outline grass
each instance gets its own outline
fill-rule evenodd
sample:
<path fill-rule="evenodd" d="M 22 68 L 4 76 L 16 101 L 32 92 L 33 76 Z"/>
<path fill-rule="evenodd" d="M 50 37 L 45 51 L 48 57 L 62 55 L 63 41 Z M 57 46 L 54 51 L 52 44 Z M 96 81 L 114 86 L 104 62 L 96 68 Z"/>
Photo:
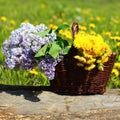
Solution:
<path fill-rule="evenodd" d="M 77 22 L 81 25 L 81 29 L 86 28 L 85 32 L 95 32 L 101 34 L 105 39 L 111 46 L 112 50 L 118 53 L 117 57 L 116 62 L 120 62 L 120 58 L 119 51 L 120 53 L 120 48 L 116 47 L 116 42 L 109 37 L 114 36 L 120 36 L 119 25 L 120 27 L 120 13 L 119 15 L 120 1 L 118 0 L 53 0 L 51 3 L 51 0 L 34 0 L 36 1 L 30 0 L 9 0 L 11 1 L 0 0 L 0 11 L 0 47 L 2 50 L 2 45 L 3 41 L 9 37 L 11 31 L 15 29 L 19 26 L 21 22 L 29 22 L 35 25 L 42 23 L 45 23 L 46 25 L 53 24 L 59 25 L 63 23 L 67 23 L 71 25 L 73 22 Z M 38 85 L 43 84 L 48 84 L 48 81 L 42 81 L 42 77 L 39 75 L 31 78 L 31 75 L 26 71 L 19 70 L 21 71 L 6 70 L 3 66 L 5 57 L 4 56 L 1 50 L 0 51 L 0 83 L 7 84 L 23 84 L 21 85 L 33 84 L 28 82 L 32 79 L 38 79 L 39 82 Z M 109 87 L 114 87 L 114 83 L 116 83 L 114 81 L 118 81 L 116 86 L 115 87 L 120 87 L 120 76 L 118 75 L 116 79 L 114 77 L 113 81 L 114 82 L 109 83 Z M 94 28 L 89 26 L 91 25 L 89 24 L 94 24 L 95 26 Z M 120 69 L 117 70 L 120 72 Z"/>

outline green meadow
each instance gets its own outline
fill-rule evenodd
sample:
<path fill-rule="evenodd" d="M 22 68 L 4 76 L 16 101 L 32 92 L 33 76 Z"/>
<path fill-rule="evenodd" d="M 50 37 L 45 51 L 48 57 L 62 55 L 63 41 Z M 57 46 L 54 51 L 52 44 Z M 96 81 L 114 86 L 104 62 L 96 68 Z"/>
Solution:
<path fill-rule="evenodd" d="M 46 24 L 47 26 L 50 24 L 59 25 L 65 23 L 72 25 L 73 22 L 77 22 L 81 25 L 81 30 L 91 33 L 96 33 L 101 34 L 106 41 L 111 47 L 112 51 L 117 53 L 115 64 L 113 68 L 109 82 L 107 86 L 109 88 L 120 88 L 120 13 L 119 15 L 120 7 L 120 0 L 51 0 L 0 0 L 0 84 L 22 85 L 49 85 L 49 81 L 48 80 L 44 75 L 43 73 L 39 72 L 38 68 L 36 68 L 36 71 L 38 71 L 38 75 L 32 74 L 28 71 L 18 70 L 7 70 L 4 65 L 5 56 L 2 52 L 2 45 L 4 41 L 8 38 L 12 30 L 13 30 L 19 27 L 22 22 L 27 22 L 31 23 L 35 25 L 42 23 Z"/>

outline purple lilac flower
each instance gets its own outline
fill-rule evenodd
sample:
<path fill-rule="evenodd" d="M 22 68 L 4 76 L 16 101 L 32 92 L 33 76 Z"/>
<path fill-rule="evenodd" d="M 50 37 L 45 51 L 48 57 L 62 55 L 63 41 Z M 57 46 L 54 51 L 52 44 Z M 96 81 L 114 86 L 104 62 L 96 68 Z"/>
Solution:
<path fill-rule="evenodd" d="M 62 57 L 60 56 L 56 59 L 55 59 L 48 55 L 47 55 L 41 59 L 38 65 L 43 71 L 46 76 L 47 76 L 49 80 L 53 80 L 55 76 L 55 67 L 59 61 L 60 62 L 63 58 L 63 55 Z"/>
<path fill-rule="evenodd" d="M 43 24 L 42 24 L 35 26 L 29 23 L 22 23 L 19 28 L 11 32 L 11 34 L 9 38 L 3 43 L 3 47 L 2 50 L 6 57 L 5 63 L 7 68 L 14 69 L 16 67 L 21 67 L 26 70 L 28 69 L 32 69 L 36 64 L 35 59 L 34 61 L 34 56 L 42 46 L 46 44 L 55 40 L 56 39 L 56 35 L 54 31 L 48 34 L 44 37 L 43 38 L 34 33 L 41 32 L 42 32 L 48 28 Z"/>
<path fill-rule="evenodd" d="M 34 56 L 39 50 L 43 45 L 47 44 L 56 40 L 56 35 L 54 31 L 51 31 L 53 32 L 47 34 L 45 37 L 41 37 L 34 33 L 38 33 L 42 32 L 48 28 L 43 24 L 42 24 L 35 26 L 29 23 L 22 23 L 20 27 L 21 28 L 15 29 L 17 30 L 12 31 L 10 36 L 3 44 L 2 52 L 6 55 L 6 58 L 5 63 L 7 68 L 12 69 L 16 68 L 17 67 L 22 67 L 22 69 L 27 70 L 31 69 L 37 65 L 42 69 L 44 73 L 49 79 L 49 80 L 53 80 L 55 76 L 55 66 L 63 59 L 62 52 L 60 52 L 59 56 L 55 59 L 48 55 L 41 57 L 39 62 L 37 64 L 34 58 Z"/>

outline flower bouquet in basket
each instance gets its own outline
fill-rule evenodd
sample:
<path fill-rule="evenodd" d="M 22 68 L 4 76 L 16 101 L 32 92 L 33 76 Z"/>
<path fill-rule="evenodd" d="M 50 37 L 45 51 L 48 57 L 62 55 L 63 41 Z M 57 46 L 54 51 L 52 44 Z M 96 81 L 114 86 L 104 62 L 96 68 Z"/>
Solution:
<path fill-rule="evenodd" d="M 109 46 L 104 42 L 103 38 L 99 35 L 92 35 L 79 30 L 79 26 L 78 23 L 73 23 L 72 27 L 66 24 L 61 25 L 57 27 L 57 26 L 52 25 L 48 27 L 46 25 L 42 24 L 35 26 L 29 23 L 22 23 L 20 27 L 16 30 L 12 31 L 10 37 L 3 44 L 3 52 L 6 56 L 5 64 L 7 68 L 14 69 L 18 68 L 26 70 L 31 70 L 36 66 L 40 68 L 45 75 L 50 81 L 51 86 L 50 87 L 53 92 L 67 94 L 104 94 L 106 87 L 114 62 L 115 58 L 115 54 L 111 50 Z"/>

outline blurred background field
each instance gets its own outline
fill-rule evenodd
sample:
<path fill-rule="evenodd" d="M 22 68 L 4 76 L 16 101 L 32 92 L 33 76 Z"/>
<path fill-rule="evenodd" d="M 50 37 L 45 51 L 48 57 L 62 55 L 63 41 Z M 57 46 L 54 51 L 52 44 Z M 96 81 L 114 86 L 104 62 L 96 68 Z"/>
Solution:
<path fill-rule="evenodd" d="M 93 34 L 97 33 L 101 34 L 106 41 L 110 44 L 112 50 L 117 53 L 117 56 L 115 64 L 107 87 L 110 88 L 120 88 L 120 16 L 119 12 L 120 8 L 120 1 L 118 0 L 52 0 L 54 1 L 48 0 L 10 0 L 4 1 L 6 0 L 0 0 L 0 48 L 2 49 L 2 45 L 5 39 L 9 37 L 11 31 L 19 27 L 19 25 L 23 22 L 29 22 L 35 25 L 42 23 L 44 23 L 49 26 L 49 24 L 52 24 L 59 25 L 63 23 L 67 23 L 71 26 L 73 22 L 77 22 L 81 25 L 80 29 Z M 16 84 L 25 85 L 49 85 L 49 82 L 45 76 L 36 69 L 36 73 L 31 73 L 27 71 L 21 71 L 23 70 L 16 71 L 12 70 L 8 70 L 4 68 L 4 61 L 5 57 L 2 52 L 2 50 L 1 49 L 0 52 L 0 83 L 3 84 L 7 84 L 18 85 Z"/>

